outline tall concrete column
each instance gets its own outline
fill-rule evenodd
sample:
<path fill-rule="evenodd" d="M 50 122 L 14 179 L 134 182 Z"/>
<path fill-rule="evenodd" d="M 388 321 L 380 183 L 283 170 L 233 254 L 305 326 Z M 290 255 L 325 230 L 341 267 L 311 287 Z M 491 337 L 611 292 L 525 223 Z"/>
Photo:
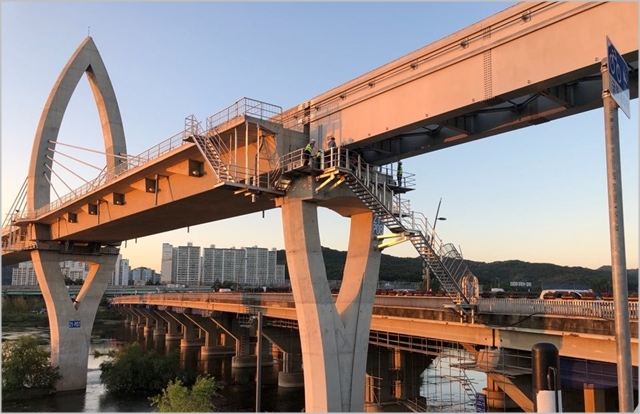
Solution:
<path fill-rule="evenodd" d="M 296 307 L 300 334 L 304 369 L 305 397 L 305 412 L 362 412 L 364 408 L 365 369 L 370 325 L 381 254 L 375 245 L 373 237 L 373 215 L 369 210 L 351 215 L 350 239 L 341 290 L 334 304 L 327 279 L 320 241 L 317 214 L 317 206 L 314 202 L 285 198 L 281 203 L 287 260 Z"/>
<path fill-rule="evenodd" d="M 55 251 L 33 250 L 31 256 L 38 281 L 46 304 L 50 328 L 51 356 L 52 365 L 58 366 L 62 378 L 56 382 L 55 387 L 57 391 L 86 389 L 88 359 L 90 338 L 98 306 L 115 267 L 117 255 L 98 255 L 64 254 Z M 60 261 L 79 261 L 89 263 L 90 269 L 84 283 L 75 300 L 71 301 L 60 267 Z"/>

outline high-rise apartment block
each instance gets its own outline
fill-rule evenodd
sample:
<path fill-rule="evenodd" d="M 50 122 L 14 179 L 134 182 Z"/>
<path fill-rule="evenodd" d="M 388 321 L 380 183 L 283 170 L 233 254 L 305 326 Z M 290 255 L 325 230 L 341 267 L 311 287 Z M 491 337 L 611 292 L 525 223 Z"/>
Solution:
<path fill-rule="evenodd" d="M 171 282 L 177 284 L 188 286 L 195 286 L 200 284 L 200 246 L 195 246 L 190 242 L 185 246 L 179 246 L 174 248 L 172 258 L 172 267 Z"/>
<path fill-rule="evenodd" d="M 168 284 L 172 283 L 173 265 L 173 246 L 167 243 L 163 243 L 162 247 L 161 266 L 161 278 L 160 282 L 163 284 Z"/>
<path fill-rule="evenodd" d="M 20 263 L 17 268 L 12 269 L 12 285 L 32 286 L 38 285 L 33 262 L 31 261 Z M 61 273 L 63 277 L 74 281 L 85 280 L 90 270 L 90 264 L 79 261 L 60 261 Z M 108 284 L 113 285 L 127 286 L 132 283 L 131 273 L 128 259 L 123 259 L 121 255 L 118 255 L 115 268 Z"/>
<path fill-rule="evenodd" d="M 108 285 L 124 286 L 128 286 L 131 279 L 129 260 L 127 259 L 123 259 L 119 253 L 116 263 L 115 269 L 111 279 Z"/>
<path fill-rule="evenodd" d="M 176 284 L 211 286 L 215 281 L 236 283 L 241 285 L 258 286 L 276 286 L 285 284 L 285 266 L 276 264 L 277 254 L 277 249 L 260 248 L 256 246 L 237 249 L 233 247 L 229 248 L 216 248 L 215 245 L 202 249 L 203 253 L 201 258 L 199 257 L 200 247 L 190 245 L 173 248 L 170 244 L 164 243 L 162 261 L 162 283 L 167 283 L 168 280 Z M 195 272 L 196 262 L 199 266 L 198 278 L 191 277 Z M 166 274 L 166 269 L 172 269 L 170 279 Z M 171 257 L 169 253 L 171 247 Z"/>
<path fill-rule="evenodd" d="M 19 263 L 17 268 L 12 269 L 12 285 L 25 286 L 37 286 L 38 284 L 37 279 L 32 261 Z"/>
<path fill-rule="evenodd" d="M 65 261 L 60 263 L 60 265 L 63 277 L 68 278 L 75 281 L 81 280 L 85 280 L 88 274 L 90 269 L 90 265 L 88 263 L 76 261 Z"/>
<path fill-rule="evenodd" d="M 131 274 L 133 285 L 136 286 L 145 285 L 150 282 L 155 283 L 159 281 L 159 277 L 154 270 L 146 267 L 139 267 L 131 270 Z"/>

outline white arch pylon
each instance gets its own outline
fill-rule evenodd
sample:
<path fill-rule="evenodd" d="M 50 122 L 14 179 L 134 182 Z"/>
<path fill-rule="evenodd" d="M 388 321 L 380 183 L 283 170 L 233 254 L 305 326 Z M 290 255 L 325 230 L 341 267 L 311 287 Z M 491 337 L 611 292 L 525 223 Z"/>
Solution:
<path fill-rule="evenodd" d="M 34 211 L 50 203 L 50 184 L 45 175 L 49 173 L 52 161 L 46 157 L 49 153 L 47 147 L 55 149 L 55 144 L 66 109 L 73 93 L 83 74 L 86 75 L 92 90 L 102 126 L 102 131 L 105 148 L 107 169 L 111 169 L 123 161 L 114 155 L 126 154 L 126 145 L 122 121 L 114 90 L 102 59 L 92 38 L 88 36 L 76 50 L 62 71 L 53 87 L 43 110 L 35 136 L 30 163 L 27 187 L 27 211 Z"/>

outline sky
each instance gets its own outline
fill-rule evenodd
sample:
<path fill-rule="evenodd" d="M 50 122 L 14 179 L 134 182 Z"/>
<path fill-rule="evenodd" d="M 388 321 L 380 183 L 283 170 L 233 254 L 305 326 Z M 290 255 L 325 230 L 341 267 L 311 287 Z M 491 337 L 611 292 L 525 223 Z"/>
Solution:
<path fill-rule="evenodd" d="M 7 214 L 27 174 L 34 136 L 45 102 L 64 65 L 87 35 L 92 36 L 107 68 L 120 107 L 129 154 L 139 154 L 183 130 L 185 117 L 193 114 L 201 121 L 244 97 L 279 105 L 285 110 L 507 8 L 514 3 L 485 2 L 327 3 L 111 2 L 1 2 L 1 75 L 2 121 L 1 132 L 2 218 Z M 488 262 L 514 260 L 593 268 L 611 264 L 603 108 L 404 160 L 404 172 L 416 174 L 417 190 L 410 193 L 411 207 L 433 220 L 441 200 L 437 233 L 443 241 L 454 243 L 468 260 Z M 133 268 L 146 265 L 160 272 L 162 244 L 227 247 L 255 246 L 284 249 L 280 209 L 239 217 L 126 241 L 120 251 Z M 631 119 L 619 113 L 625 235 L 627 268 L 638 268 L 638 103 L 631 101 Z M 75 91 L 66 111 L 58 142 L 104 152 L 99 119 L 88 83 L 84 77 Z M 322 245 L 346 251 L 348 240 L 348 220 L 324 208 L 318 212 Z M 96 177 L 98 170 L 56 154 L 56 169 L 62 174 L 65 165 L 87 180 Z M 60 196 L 83 184 L 77 177 L 62 178 L 53 182 Z M 406 258 L 419 256 L 409 242 L 386 249 L 385 253 Z M 82 151 L 79 157 L 88 164 L 104 167 L 104 155 Z M 58 144 L 57 150 L 73 156 L 74 148 Z"/>

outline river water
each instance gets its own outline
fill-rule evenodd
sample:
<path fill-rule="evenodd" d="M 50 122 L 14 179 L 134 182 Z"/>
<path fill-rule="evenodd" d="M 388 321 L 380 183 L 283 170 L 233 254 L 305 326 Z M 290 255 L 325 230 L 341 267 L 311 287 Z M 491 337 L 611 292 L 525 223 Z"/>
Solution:
<path fill-rule="evenodd" d="M 104 355 L 110 350 L 135 341 L 140 342 L 149 348 L 154 348 L 164 353 L 179 345 L 179 341 L 166 348 L 152 342 L 145 341 L 142 334 L 120 322 L 110 324 L 97 324 L 94 328 L 89 352 L 87 386 L 86 391 L 58 393 L 48 396 L 21 401 L 2 402 L 2 412 L 154 412 L 158 407 L 151 406 L 147 397 L 140 396 L 116 395 L 108 393 L 100 381 L 100 372 L 99 365 L 107 359 L 106 355 L 94 357 L 95 350 Z M 255 368 L 239 369 L 231 369 L 231 357 L 198 359 L 198 347 L 181 354 L 181 368 L 212 376 L 224 386 L 213 402 L 218 412 L 256 412 Z M 304 406 L 304 389 L 284 389 L 277 386 L 278 363 L 271 367 L 264 367 L 262 371 L 261 404 L 261 412 L 300 412 Z M 49 339 L 48 329 L 40 328 L 31 328 L 19 330 L 11 330 L 4 328 L 2 334 L 2 341 L 11 340 L 21 335 L 30 334 Z"/>
<path fill-rule="evenodd" d="M 106 392 L 105 388 L 100 382 L 100 372 L 99 365 L 108 358 L 105 354 L 109 351 L 131 342 L 139 342 L 150 349 L 155 349 L 160 353 L 165 353 L 179 345 L 179 341 L 165 345 L 164 341 L 157 343 L 145 339 L 141 330 L 125 326 L 123 322 L 116 321 L 109 323 L 96 323 L 93 332 L 88 363 L 87 391 L 57 393 L 49 396 L 21 401 L 2 402 L 2 412 L 151 412 L 156 410 L 156 406 L 151 406 L 148 398 L 136 395 L 114 395 Z M 198 346 L 181 353 L 181 367 L 185 370 L 213 376 L 223 387 L 214 401 L 215 410 L 221 412 L 256 412 L 255 368 L 231 369 L 231 357 L 213 357 L 200 360 Z M 277 387 L 277 378 L 280 368 L 278 363 L 274 363 L 273 367 L 263 367 L 260 406 L 261 412 L 301 412 L 304 408 L 304 390 Z M 441 368 L 447 365 L 451 359 L 443 358 L 435 361 L 423 374 L 425 379 L 421 391 L 421 395 L 432 401 L 442 399 L 454 402 L 457 411 L 473 411 L 472 406 L 465 406 L 465 393 L 458 384 L 453 384 L 443 379 Z M 48 328 L 30 328 L 19 330 L 2 329 L 2 341 L 11 340 L 21 335 L 30 334 L 49 339 Z M 477 373 L 467 372 L 479 392 L 486 384 L 486 377 Z M 397 409 L 389 407 L 383 411 L 407 411 L 396 405 Z M 103 356 L 94 357 L 94 351 L 99 351 Z M 454 407 L 448 404 L 444 411 L 449 411 Z"/>

